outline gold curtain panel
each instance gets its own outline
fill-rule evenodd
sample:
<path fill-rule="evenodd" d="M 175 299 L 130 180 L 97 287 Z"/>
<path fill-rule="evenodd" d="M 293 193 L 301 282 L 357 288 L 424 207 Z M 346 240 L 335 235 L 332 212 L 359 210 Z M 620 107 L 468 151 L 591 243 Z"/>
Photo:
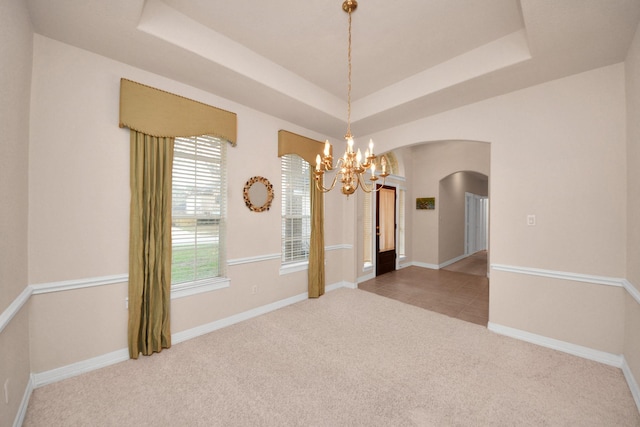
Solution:
<path fill-rule="evenodd" d="M 324 144 L 325 143 L 315 140 L 293 133 L 283 130 L 279 130 L 278 135 L 278 157 L 281 157 L 286 154 L 297 154 L 309 163 L 312 168 L 315 167 L 317 155 L 323 156 Z"/>
<path fill-rule="evenodd" d="M 210 135 L 218 137 L 228 141 L 235 146 L 237 141 L 237 115 L 233 113 L 180 96 L 122 78 L 120 88 L 120 116 L 119 127 L 126 127 L 148 135 L 159 137 L 185 137 L 189 136 Z"/>

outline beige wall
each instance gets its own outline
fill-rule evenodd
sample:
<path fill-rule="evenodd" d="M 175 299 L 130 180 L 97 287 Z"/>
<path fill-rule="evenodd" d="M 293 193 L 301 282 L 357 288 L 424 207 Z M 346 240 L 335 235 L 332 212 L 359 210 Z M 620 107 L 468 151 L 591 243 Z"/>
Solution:
<path fill-rule="evenodd" d="M 625 63 L 627 104 L 627 191 L 627 207 L 626 278 L 637 291 L 635 299 L 627 296 L 625 331 L 626 335 L 624 353 L 626 359 L 636 379 L 640 383 L 640 119 L 640 25 L 636 32 Z"/>
<path fill-rule="evenodd" d="M 8 309 L 18 298 L 28 285 L 28 258 L 27 254 L 28 168 L 29 108 L 32 56 L 32 30 L 25 0 L 7 0 L 0 2 L 0 68 L 0 150 L 0 245 L 0 314 L 9 313 Z M 28 303 L 17 312 L 11 309 L 12 319 L 0 327 L 0 425 L 12 425 L 15 420 L 29 380 L 30 369 L 29 360 Z M 4 387 L 7 383 L 9 403 L 5 404 Z"/>
<path fill-rule="evenodd" d="M 439 191 L 440 180 L 456 172 L 463 171 L 473 171 L 489 176 L 490 172 L 490 144 L 472 141 L 460 141 L 452 140 L 416 145 L 408 148 L 411 161 L 405 167 L 409 176 L 407 185 L 409 190 L 407 196 L 409 200 L 408 211 L 411 215 L 408 227 L 413 238 L 411 248 L 412 262 L 427 264 L 434 266 L 449 259 L 440 259 L 440 241 L 439 218 L 442 214 Z M 421 197 L 436 197 L 436 210 L 415 210 L 415 199 Z M 445 254 L 452 251 L 446 249 Z"/>
<path fill-rule="evenodd" d="M 0 61 L 2 65 L 0 73 L 0 123 L 2 151 L 0 158 L 0 229 L 0 287 L 0 310 L 5 310 L 27 285 L 27 220 L 26 216 L 28 209 L 27 186 L 29 122 L 29 99 L 31 78 L 32 48 L 32 31 L 26 6 L 23 1 L 11 0 L 0 3 Z"/>
<path fill-rule="evenodd" d="M 615 277 L 624 277 L 626 207 L 624 71 L 622 64 L 617 64 L 515 92 L 367 136 L 375 139 L 381 150 L 393 149 L 405 144 L 456 139 L 487 141 L 491 143 L 491 223 L 496 226 L 491 229 L 492 256 L 498 256 L 494 262 Z M 526 227 L 526 214 L 537 214 L 537 228 Z M 594 194 L 599 196 L 597 202 L 591 202 Z"/>
<path fill-rule="evenodd" d="M 35 295 L 31 297 L 30 317 L 31 343 L 31 356 L 32 372 L 37 373 L 65 366 L 80 361 L 103 355 L 127 347 L 127 338 L 126 333 L 128 314 L 125 304 L 127 293 L 127 283 Z"/>
<path fill-rule="evenodd" d="M 30 283 L 35 285 L 127 274 L 128 265 L 129 159 L 129 130 L 118 128 L 119 80 L 123 77 L 238 113 L 238 146 L 228 150 L 228 202 L 227 259 L 234 260 L 280 253 L 281 201 L 280 160 L 277 156 L 277 131 L 285 129 L 320 140 L 322 136 L 202 91 L 61 43 L 36 34 L 34 52 L 29 180 L 29 265 Z M 32 371 L 39 373 L 126 348 L 126 283 L 33 295 L 31 317 Z M 172 300 L 172 333 L 177 333 L 261 306 L 306 292 L 306 270 L 280 276 L 280 261 L 276 259 L 229 266 L 230 288 Z M 268 212 L 256 213 L 246 208 L 242 195 L 245 182 L 254 175 L 265 176 L 274 185 L 275 197 L 272 207 Z M 326 246 L 350 244 L 354 237 L 343 233 L 344 199 L 330 194 L 326 202 Z M 327 252 L 327 285 L 355 278 L 344 269 L 352 268 L 353 250 L 348 247 Z"/>
<path fill-rule="evenodd" d="M 492 264 L 497 264 L 618 278 L 625 276 L 626 230 L 626 158 L 624 65 L 618 64 L 565 78 L 515 92 L 370 135 L 383 150 L 430 141 L 457 140 L 484 141 L 491 143 L 490 218 L 490 247 Z M 538 276 L 495 274 L 491 272 L 490 321 L 529 332 L 585 345 L 584 334 L 576 332 L 587 316 L 589 325 L 597 318 L 607 318 L 620 327 L 619 312 L 623 309 L 608 302 L 620 300 L 620 287 L 604 286 L 596 293 L 592 292 L 592 284 L 575 282 L 567 295 L 567 288 L 552 279 Z M 606 351 L 619 350 L 623 347 L 619 331 L 598 328 L 588 340 L 593 349 Z M 526 300 L 524 296 L 550 302 L 529 311 L 529 318 L 523 320 L 516 300 Z M 417 251 L 414 240 L 414 260 L 435 259 L 435 254 Z M 602 309 L 592 315 L 579 310 L 580 305 L 596 306 L 602 302 Z M 537 215 L 537 226 L 529 227 L 525 221 L 528 214 Z M 554 300 L 574 300 L 578 305 L 558 306 Z M 558 318 L 554 325 L 540 325 L 540 319 Z M 530 289 L 521 288 L 522 284 L 532 282 Z M 415 227 L 414 233 L 429 232 Z M 420 165 L 430 159 L 415 160 Z M 611 336 L 617 337 L 618 342 L 612 343 Z M 430 195 L 413 193 L 417 197 Z"/>
<path fill-rule="evenodd" d="M 630 295 L 627 295 L 625 301 L 625 318 L 624 329 L 625 337 L 623 354 L 636 382 L 640 385 L 640 303 Z"/>
<path fill-rule="evenodd" d="M 0 3 L 0 124 L 3 153 L 0 162 L 0 311 L 5 311 L 30 284 L 127 274 L 128 191 L 128 131 L 117 127 L 119 78 L 125 77 L 239 113 L 239 146 L 229 153 L 229 259 L 280 253 L 280 163 L 276 156 L 277 130 L 282 128 L 322 140 L 323 136 L 179 83 L 42 37 L 33 37 L 25 1 L 11 0 Z M 640 36 L 637 32 L 626 63 L 598 69 L 484 101 L 358 139 L 373 137 L 380 152 L 421 143 L 443 141 L 485 141 L 491 143 L 491 263 L 627 279 L 640 290 L 640 123 Z M 62 367 L 126 347 L 126 283 L 36 295 L 0 330 L 0 388 L 9 379 L 9 411 L 0 410 L 0 426 L 14 423 L 30 374 Z M 624 356 L 637 380 L 640 375 L 640 303 L 620 287 L 494 271 L 491 284 L 490 322 Z M 174 333 L 305 292 L 306 272 L 280 276 L 278 259 L 230 267 L 231 288 L 173 301 Z M 327 283 L 354 282 L 359 275 L 357 198 L 329 194 L 326 205 L 326 245 L 347 248 L 327 252 Z M 423 172 L 443 167 L 443 160 L 429 154 L 438 143 L 402 150 L 407 178 L 407 260 L 437 264 L 438 258 L 420 237 L 434 230 L 414 211 L 412 199 L 435 194 L 437 181 L 421 182 Z M 247 211 L 240 194 L 245 181 L 252 175 L 263 175 L 273 182 L 276 193 L 273 210 L 261 215 Z M 526 214 L 537 214 L 537 227 L 526 227 Z M 475 168 L 460 167 L 436 173 L 440 178 L 450 173 Z"/>
<path fill-rule="evenodd" d="M 29 354 L 29 312 L 28 308 L 23 308 L 0 333 L 0 373 L 1 377 L 0 390 L 0 426 L 11 426 L 17 417 L 27 390 L 30 377 Z M 4 385 L 8 380 L 8 404 L 5 404 Z"/>
<path fill-rule="evenodd" d="M 640 27 L 639 25 L 625 63 L 626 82 L 627 132 L 627 179 L 628 183 L 627 196 L 628 200 L 627 211 L 627 263 L 626 278 L 640 291 L 640 165 L 640 42 Z"/>
<path fill-rule="evenodd" d="M 621 287 L 609 286 L 550 278 L 544 278 L 493 270 L 490 279 L 490 322 L 573 344 L 617 355 L 622 354 L 624 343 L 624 310 L 625 290 Z"/>

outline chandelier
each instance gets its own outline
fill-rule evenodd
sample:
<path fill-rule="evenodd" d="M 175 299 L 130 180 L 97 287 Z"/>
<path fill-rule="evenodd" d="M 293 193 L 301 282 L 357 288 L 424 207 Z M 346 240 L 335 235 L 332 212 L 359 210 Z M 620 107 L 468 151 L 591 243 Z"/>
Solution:
<path fill-rule="evenodd" d="M 334 168 L 338 170 L 329 188 L 324 187 L 323 179 L 325 171 L 330 171 L 334 169 L 333 160 L 331 153 L 331 145 L 326 140 L 322 159 L 318 153 L 316 157 L 316 164 L 314 175 L 317 189 L 325 193 L 331 191 L 335 186 L 340 176 L 342 193 L 348 196 L 352 194 L 359 188 L 368 193 L 376 190 L 376 181 L 381 177 L 383 186 L 386 178 L 389 174 L 386 169 L 386 161 L 383 156 L 380 162 L 382 171 L 376 176 L 376 162 L 377 158 L 373 150 L 373 141 L 370 140 L 368 148 L 363 156 L 359 149 L 354 153 L 354 143 L 350 128 L 351 114 L 351 14 L 357 7 L 357 0 L 345 0 L 341 8 L 348 13 L 348 66 L 347 131 L 344 137 L 347 143 L 344 155 L 338 160 Z M 366 184 L 367 177 L 371 184 Z"/>

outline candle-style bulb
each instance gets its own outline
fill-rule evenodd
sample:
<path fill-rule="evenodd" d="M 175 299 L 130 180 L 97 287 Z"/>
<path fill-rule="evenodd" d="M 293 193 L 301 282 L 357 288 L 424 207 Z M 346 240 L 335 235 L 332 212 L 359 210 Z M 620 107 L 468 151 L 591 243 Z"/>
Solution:
<path fill-rule="evenodd" d="M 372 157 L 374 152 L 373 149 L 373 143 L 372 139 L 370 139 L 369 144 L 369 152 Z"/>
<path fill-rule="evenodd" d="M 316 171 L 318 171 L 318 173 L 321 169 L 321 159 L 319 153 L 316 157 Z"/>
<path fill-rule="evenodd" d="M 372 163 L 371 166 L 371 176 L 374 177 L 375 173 L 375 163 Z"/>
<path fill-rule="evenodd" d="M 328 140 L 326 140 L 324 148 L 324 156 L 327 157 L 330 155 L 331 146 Z"/>

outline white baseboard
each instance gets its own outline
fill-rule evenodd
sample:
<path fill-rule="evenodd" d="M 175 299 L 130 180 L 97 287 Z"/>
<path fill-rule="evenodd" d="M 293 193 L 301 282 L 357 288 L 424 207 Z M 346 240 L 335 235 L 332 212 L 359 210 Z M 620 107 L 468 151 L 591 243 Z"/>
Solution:
<path fill-rule="evenodd" d="M 40 373 L 33 373 L 32 376 L 35 388 L 40 387 L 98 369 L 118 363 L 129 359 L 129 354 L 128 349 L 121 349 L 99 356 L 51 370 Z"/>
<path fill-rule="evenodd" d="M 414 266 L 431 269 L 435 269 L 435 270 L 439 269 L 439 266 L 436 264 L 432 264 L 414 261 L 415 262 L 412 262 L 408 265 Z"/>
<path fill-rule="evenodd" d="M 15 419 L 14 420 L 13 427 L 21 427 L 24 421 L 26 414 L 28 406 L 29 401 L 34 388 L 34 383 L 32 375 L 28 382 Z"/>
<path fill-rule="evenodd" d="M 249 310 L 229 317 L 180 332 L 172 334 L 172 343 L 175 344 L 189 340 L 214 331 L 270 312 L 304 300 L 308 298 L 308 294 L 304 293 Z"/>
<path fill-rule="evenodd" d="M 375 274 L 375 272 L 371 272 L 371 273 L 366 274 L 357 278 L 357 283 L 361 283 L 372 279 L 376 277 Z"/>
<path fill-rule="evenodd" d="M 640 411 L 640 388 L 623 356 L 600 351 L 531 333 L 513 328 L 489 322 L 488 329 L 496 333 L 581 357 L 616 367 L 621 368 L 637 405 Z M 33 373 L 24 394 L 20 408 L 13 426 L 18 427 L 22 424 L 33 389 L 111 365 L 128 360 L 129 356 L 127 349 L 122 349 L 107 354 L 41 373 Z M 263 306 L 223 319 L 180 332 L 172 335 L 172 343 L 179 343 L 242 321 L 250 319 L 304 300 L 308 298 L 308 293 L 304 293 Z M 342 281 L 325 287 L 327 292 L 342 288 L 357 289 L 357 283 Z M 438 268 L 434 266 L 425 268 Z"/>
<path fill-rule="evenodd" d="M 517 329 L 489 322 L 487 328 L 492 332 L 538 345 L 556 350 L 612 366 L 622 368 L 623 364 L 623 356 L 597 350 L 577 345 L 524 331 Z"/>
<path fill-rule="evenodd" d="M 633 375 L 630 368 L 627 363 L 625 358 L 623 356 L 622 365 L 622 371 L 629 387 L 637 407 L 640 412 L 640 387 L 637 382 Z"/>
<path fill-rule="evenodd" d="M 466 258 L 470 256 L 468 255 L 464 254 L 459 256 L 439 264 L 437 268 L 441 269 Z"/>
<path fill-rule="evenodd" d="M 356 289 L 357 289 L 357 283 L 349 282 L 345 281 L 341 281 L 336 283 L 325 287 L 325 291 L 331 291 L 336 290 L 341 288 Z"/>
<path fill-rule="evenodd" d="M 487 328 L 498 334 L 517 339 L 577 356 L 619 368 L 621 369 L 639 412 L 640 410 L 640 388 L 634 376 L 623 355 L 618 355 L 589 348 L 546 337 L 509 327 L 489 322 Z"/>
<path fill-rule="evenodd" d="M 32 388 L 36 388 L 108 366 L 128 360 L 130 355 L 126 348 L 103 355 L 40 373 L 32 373 Z M 222 319 L 187 330 L 172 334 L 172 343 L 175 344 L 189 340 L 205 334 L 279 309 L 308 299 L 308 293 L 301 294 L 259 307 Z M 342 281 L 325 287 L 325 291 L 329 292 L 343 287 L 354 289 L 358 286 L 354 283 Z M 28 390 L 29 397 L 32 390 Z"/>

